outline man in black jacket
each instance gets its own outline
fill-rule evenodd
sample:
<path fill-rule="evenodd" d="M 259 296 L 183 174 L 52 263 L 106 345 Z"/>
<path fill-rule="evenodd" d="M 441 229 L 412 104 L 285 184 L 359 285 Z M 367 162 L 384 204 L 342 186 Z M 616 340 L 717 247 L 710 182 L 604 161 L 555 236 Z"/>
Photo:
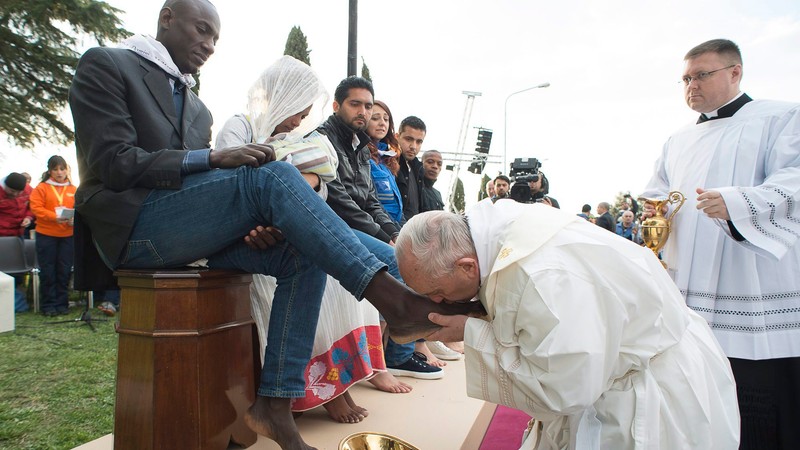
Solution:
<path fill-rule="evenodd" d="M 420 208 L 422 189 L 422 178 L 420 174 L 422 164 L 417 157 L 426 135 L 426 124 L 416 116 L 409 116 L 401 121 L 397 137 L 401 149 L 400 168 L 396 177 L 396 181 L 402 198 L 404 219 L 407 221 L 420 212 Z"/>
<path fill-rule="evenodd" d="M 398 235 L 399 230 L 380 204 L 375 191 L 370 172 L 370 153 L 367 144 L 371 138 L 365 133 L 373 104 L 374 90 L 370 81 L 360 77 L 351 76 L 342 80 L 335 91 L 333 105 L 334 113 L 317 129 L 321 133 L 327 135 L 336 150 L 339 161 L 336 180 L 328 183 L 328 194 L 327 203 L 350 227 L 386 243 L 390 242 Z"/>
<path fill-rule="evenodd" d="M 374 91 L 371 82 L 363 78 L 352 76 L 341 81 L 334 94 L 333 113 L 317 130 L 321 133 L 327 135 L 336 150 L 339 161 L 336 180 L 328 184 L 328 204 L 352 229 L 368 250 L 389 266 L 389 272 L 402 282 L 397 267 L 393 249 L 389 244 L 397 237 L 400 231 L 378 201 L 372 180 L 370 164 L 369 138 L 365 131 L 373 104 Z M 389 338 L 385 352 L 386 365 L 392 375 L 429 379 L 441 378 L 444 374 L 441 369 L 428 364 L 414 353 L 414 343 L 398 344 Z"/>
<path fill-rule="evenodd" d="M 442 168 L 443 162 L 441 153 L 437 150 L 428 150 L 423 153 L 422 158 L 422 171 L 419 173 L 423 183 L 422 190 L 420 212 L 439 210 L 444 210 L 444 203 L 440 192 L 433 187 Z"/>

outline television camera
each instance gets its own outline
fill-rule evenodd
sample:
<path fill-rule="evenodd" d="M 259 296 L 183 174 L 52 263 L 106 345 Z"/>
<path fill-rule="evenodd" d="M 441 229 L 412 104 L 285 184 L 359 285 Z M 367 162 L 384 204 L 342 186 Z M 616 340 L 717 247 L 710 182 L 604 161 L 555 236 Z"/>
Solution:
<path fill-rule="evenodd" d="M 537 158 L 515 158 L 510 167 L 509 177 L 513 183 L 510 190 L 509 197 L 514 200 L 521 203 L 533 203 L 536 201 L 541 201 L 541 199 L 534 199 L 530 188 L 529 183 L 539 181 L 540 176 L 539 169 L 542 164 Z"/>

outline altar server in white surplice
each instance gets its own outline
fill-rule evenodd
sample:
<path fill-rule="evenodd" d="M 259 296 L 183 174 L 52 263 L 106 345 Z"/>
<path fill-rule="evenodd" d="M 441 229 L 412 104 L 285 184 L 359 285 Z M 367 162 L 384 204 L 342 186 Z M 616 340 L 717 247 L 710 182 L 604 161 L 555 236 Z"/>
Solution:
<path fill-rule="evenodd" d="M 708 321 L 718 341 L 729 358 L 737 384 L 742 425 L 742 448 L 800 449 L 800 326 L 800 247 L 796 244 L 800 233 L 800 104 L 750 99 L 739 87 L 743 72 L 740 50 L 733 42 L 721 39 L 706 42 L 692 49 L 685 57 L 684 83 L 686 101 L 690 108 L 702 114 L 698 122 L 681 129 L 669 138 L 656 165 L 655 173 L 643 195 L 647 197 L 662 197 L 676 190 L 686 195 L 687 202 L 676 215 L 663 257 L 688 305 Z"/>
<path fill-rule="evenodd" d="M 737 449 L 739 432 L 735 387 L 729 364 L 705 321 L 686 306 L 677 288 L 652 252 L 571 214 L 539 204 L 522 204 L 508 200 L 496 203 L 480 202 L 464 217 L 444 212 L 427 212 L 414 217 L 403 227 L 395 247 L 401 275 L 409 286 L 436 302 L 467 301 L 477 296 L 488 312 L 488 320 L 431 314 L 430 320 L 444 327 L 430 339 L 465 342 L 467 395 L 522 410 L 534 417 L 522 445 L 522 449 Z"/>

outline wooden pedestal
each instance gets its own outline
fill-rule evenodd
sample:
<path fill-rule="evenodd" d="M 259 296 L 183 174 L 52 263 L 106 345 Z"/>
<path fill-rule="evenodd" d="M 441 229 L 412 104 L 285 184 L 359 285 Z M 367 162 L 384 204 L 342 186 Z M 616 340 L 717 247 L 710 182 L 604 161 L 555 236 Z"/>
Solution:
<path fill-rule="evenodd" d="M 249 274 L 211 270 L 151 271 L 126 271 L 117 271 L 123 307 L 118 328 L 119 340 L 114 431 L 114 449 L 121 450 L 202 449 L 225 450 L 231 441 L 246 448 L 256 442 L 257 435 L 246 426 L 243 419 L 246 411 L 255 399 L 254 380 L 253 329 L 250 313 Z"/>

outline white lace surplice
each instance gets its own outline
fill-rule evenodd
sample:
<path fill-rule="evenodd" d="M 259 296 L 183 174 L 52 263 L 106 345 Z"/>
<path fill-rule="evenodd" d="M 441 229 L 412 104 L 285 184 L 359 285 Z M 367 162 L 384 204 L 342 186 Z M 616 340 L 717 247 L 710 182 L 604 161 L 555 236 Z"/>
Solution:
<path fill-rule="evenodd" d="M 800 246 L 796 245 L 800 230 L 800 105 L 758 100 L 746 104 L 733 117 L 687 126 L 669 139 L 656 166 L 656 172 L 642 196 L 659 197 L 675 190 L 682 192 L 688 199 L 673 221 L 671 234 L 663 255 L 687 304 L 709 322 L 719 342 L 729 357 L 749 359 L 768 359 L 800 356 Z M 746 241 L 735 242 L 725 221 L 711 219 L 696 210 L 697 187 L 718 190 L 722 193 L 734 224 Z"/>

